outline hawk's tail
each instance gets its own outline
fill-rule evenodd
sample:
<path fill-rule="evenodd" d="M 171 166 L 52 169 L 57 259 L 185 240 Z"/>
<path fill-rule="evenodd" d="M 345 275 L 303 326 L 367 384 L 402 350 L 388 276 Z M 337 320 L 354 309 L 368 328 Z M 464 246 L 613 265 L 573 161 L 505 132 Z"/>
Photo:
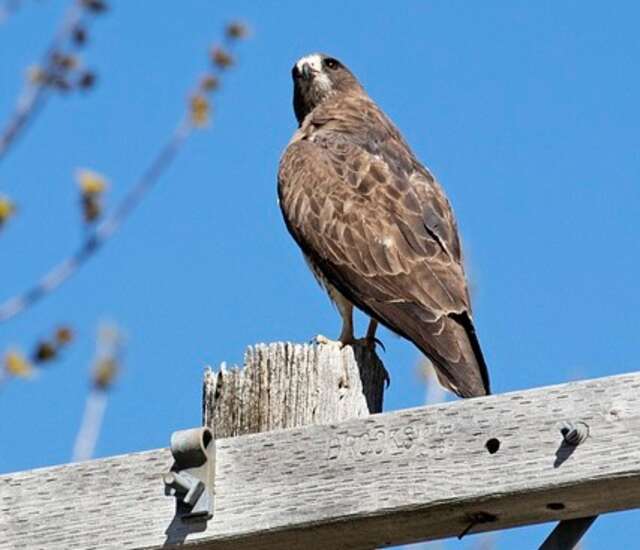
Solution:
<path fill-rule="evenodd" d="M 446 317 L 444 329 L 439 333 L 428 335 L 428 341 L 424 347 L 420 346 L 433 362 L 440 383 L 461 397 L 467 398 L 490 395 L 490 384 L 487 366 L 472 322 L 467 312 L 460 313 L 451 313 Z"/>

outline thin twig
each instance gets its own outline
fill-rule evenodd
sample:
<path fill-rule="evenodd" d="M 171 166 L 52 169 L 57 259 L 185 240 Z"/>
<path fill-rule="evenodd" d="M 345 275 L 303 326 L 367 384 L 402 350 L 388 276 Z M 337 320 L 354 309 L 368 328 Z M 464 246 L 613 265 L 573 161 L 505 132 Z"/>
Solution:
<path fill-rule="evenodd" d="M 91 389 L 87 398 L 85 409 L 80 428 L 75 440 L 72 458 L 73 462 L 88 460 L 93 457 L 96 445 L 101 429 L 108 398 L 108 391 L 112 388 L 119 371 L 122 360 L 124 343 L 124 336 L 116 325 L 102 323 L 98 330 L 95 359 L 93 367 Z"/>
<path fill-rule="evenodd" d="M 4 157 L 9 149 L 42 109 L 53 91 L 52 87 L 47 82 L 28 82 L 25 88 L 19 97 L 14 111 L 5 128 L 0 134 L 0 160 Z M 84 11 L 79 2 L 73 1 L 63 19 L 62 23 L 44 54 L 42 58 L 42 67 L 48 67 L 52 62 L 52 56 L 70 36 L 71 32 L 81 21 Z"/>
<path fill-rule="evenodd" d="M 9 320 L 39 301 L 66 281 L 84 265 L 120 227 L 129 215 L 155 185 L 166 168 L 175 157 L 183 144 L 195 128 L 204 124 L 208 116 L 209 102 L 203 95 L 217 89 L 218 76 L 208 76 L 200 85 L 191 103 L 191 113 L 182 119 L 174 131 L 170 139 L 154 158 L 148 168 L 134 186 L 125 196 L 116 208 L 91 232 L 85 237 L 77 250 L 70 256 L 49 270 L 32 287 L 0 304 L 0 323 Z M 241 24 L 232 24 L 227 27 L 225 42 L 230 50 L 246 30 Z M 227 52 L 219 48 L 213 51 L 225 56 L 225 60 L 215 59 L 211 60 L 221 73 L 233 63 L 233 57 Z"/>
<path fill-rule="evenodd" d="M 88 396 L 81 425 L 74 444 L 72 462 L 76 462 L 88 460 L 92 458 L 101 428 L 107 402 L 107 394 L 104 390 L 98 389 L 92 389 Z"/>
<path fill-rule="evenodd" d="M 21 131 L 26 129 L 29 122 L 33 120 L 35 116 L 44 106 L 49 97 L 51 90 L 46 86 L 38 84 L 29 84 L 27 88 L 19 97 L 15 110 L 6 127 L 0 136 L 0 160 L 5 155 L 11 145 L 14 144 Z"/>
<path fill-rule="evenodd" d="M 51 335 L 37 340 L 29 353 L 25 354 L 20 347 L 11 347 L 5 351 L 0 359 L 0 387 L 13 378 L 31 379 L 38 375 L 41 370 L 60 357 L 63 351 L 74 338 L 73 330 L 68 325 L 59 325 Z"/>
<path fill-rule="evenodd" d="M 175 157 L 183 143 L 190 134 L 193 127 L 186 118 L 175 130 L 170 139 L 155 157 L 147 170 L 138 181 L 136 185 L 128 192 L 110 216 L 106 218 L 83 241 L 77 250 L 70 256 L 52 268 L 33 286 L 21 294 L 6 301 L 0 305 L 0 322 L 5 322 L 26 309 L 60 286 L 81 268 L 120 227 L 129 215 L 141 201 L 147 193 L 157 182 L 165 169 Z"/>

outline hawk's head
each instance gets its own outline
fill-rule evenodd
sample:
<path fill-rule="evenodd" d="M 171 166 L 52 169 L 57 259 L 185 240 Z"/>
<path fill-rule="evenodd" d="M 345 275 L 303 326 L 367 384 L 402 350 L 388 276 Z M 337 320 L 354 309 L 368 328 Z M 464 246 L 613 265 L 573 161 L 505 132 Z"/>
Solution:
<path fill-rule="evenodd" d="M 353 74 L 338 60 L 325 54 L 315 53 L 302 58 L 293 66 L 292 73 L 294 85 L 294 95 L 293 100 L 295 114 L 300 125 L 306 115 L 327 98 L 336 93 L 355 91 L 362 91 L 361 86 Z"/>

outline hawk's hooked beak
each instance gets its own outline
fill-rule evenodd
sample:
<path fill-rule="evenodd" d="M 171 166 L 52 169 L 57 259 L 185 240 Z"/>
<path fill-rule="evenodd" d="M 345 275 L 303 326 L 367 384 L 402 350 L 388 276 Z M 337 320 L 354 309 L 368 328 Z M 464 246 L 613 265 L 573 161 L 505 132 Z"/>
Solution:
<path fill-rule="evenodd" d="M 303 79 L 308 81 L 311 77 L 314 71 L 309 63 L 303 63 L 300 69 L 301 74 Z"/>

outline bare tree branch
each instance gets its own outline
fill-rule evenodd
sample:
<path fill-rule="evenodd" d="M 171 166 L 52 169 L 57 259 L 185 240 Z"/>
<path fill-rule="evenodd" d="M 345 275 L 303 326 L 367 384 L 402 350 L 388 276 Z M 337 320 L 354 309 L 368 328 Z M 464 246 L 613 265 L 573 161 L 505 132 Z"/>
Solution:
<path fill-rule="evenodd" d="M 43 108 L 54 91 L 66 85 L 63 73 L 71 67 L 60 67 L 60 54 L 65 48 L 65 44 L 69 47 L 79 47 L 83 42 L 73 40 L 74 32 L 81 28 L 84 34 L 88 14 L 99 13 L 96 9 L 90 7 L 88 2 L 81 0 L 74 0 L 68 9 L 60 26 L 42 57 L 37 76 L 33 75 L 26 83 L 24 89 L 18 98 L 15 108 L 4 128 L 0 133 L 0 160 L 5 156 L 7 152 Z"/>
<path fill-rule="evenodd" d="M 73 448 L 72 462 L 88 460 L 93 457 L 97 441 L 99 437 L 106 408 L 109 389 L 113 386 L 114 381 L 117 376 L 122 360 L 124 338 L 120 330 L 116 325 L 104 324 L 99 327 L 96 350 L 96 355 L 93 368 L 91 389 L 87 398 L 84 414 L 81 423 Z"/>
<path fill-rule="evenodd" d="M 59 358 L 63 350 L 73 340 L 74 334 L 72 329 L 67 325 L 60 325 L 48 336 L 37 340 L 29 354 L 25 354 L 20 347 L 12 347 L 5 351 L 0 360 L 0 386 L 14 378 L 31 379 L 45 366 Z"/>
<path fill-rule="evenodd" d="M 88 460 L 92 458 L 101 428 L 107 403 L 107 394 L 103 390 L 91 389 L 86 402 L 85 409 L 79 430 L 74 444 L 71 462 L 76 462 Z"/>
<path fill-rule="evenodd" d="M 147 170 L 138 181 L 136 185 L 128 192 L 115 210 L 86 237 L 76 251 L 67 258 L 52 268 L 31 287 L 24 292 L 0 304 L 0 322 L 5 322 L 39 301 L 57 288 L 79 270 L 102 246 L 120 227 L 133 210 L 156 183 L 163 172 L 175 157 L 183 143 L 192 131 L 192 125 L 187 121 L 181 123 L 176 129 L 170 139 L 155 157 Z"/>
<path fill-rule="evenodd" d="M 195 128 L 206 124 L 209 114 L 209 100 L 206 96 L 217 89 L 219 79 L 218 75 L 206 74 L 191 97 L 189 114 L 180 122 L 165 145 L 161 148 L 139 180 L 110 214 L 92 230 L 88 234 L 75 252 L 45 273 L 32 287 L 0 304 L 0 322 L 4 322 L 14 317 L 45 297 L 76 273 L 109 239 L 119 228 L 152 188 L 156 185 L 160 177 L 175 157 L 186 140 Z M 225 51 L 224 63 L 220 59 L 221 48 L 214 48 L 212 55 L 212 62 L 216 70 L 220 73 L 228 68 L 234 60 L 231 54 Z M 244 36 L 235 34 L 238 28 L 244 28 L 237 24 L 232 24 L 227 27 L 226 36 L 227 43 L 230 49 L 236 40 Z"/>

